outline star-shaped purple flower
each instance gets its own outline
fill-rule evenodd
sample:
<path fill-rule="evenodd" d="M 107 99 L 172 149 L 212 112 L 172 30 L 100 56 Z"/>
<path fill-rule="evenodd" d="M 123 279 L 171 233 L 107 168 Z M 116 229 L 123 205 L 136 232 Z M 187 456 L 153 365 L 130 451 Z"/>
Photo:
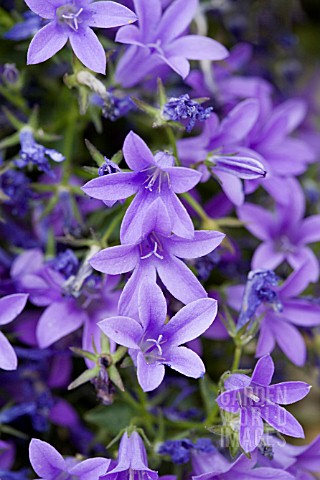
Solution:
<path fill-rule="evenodd" d="M 297 402 L 306 396 L 309 392 L 311 387 L 307 384 L 303 382 L 287 382 L 271 385 L 270 384 L 274 371 L 274 364 L 270 355 L 266 355 L 259 360 L 256 365 L 251 378 L 243 374 L 233 374 L 225 380 L 224 385 L 226 389 L 216 400 L 221 409 L 234 414 L 240 414 L 239 423 L 240 421 L 239 438 L 240 444 L 244 451 L 249 452 L 253 451 L 258 445 L 264 433 L 264 429 L 263 420 L 270 425 L 276 430 L 286 435 L 299 438 L 304 438 L 304 432 L 299 422 L 289 412 L 278 404 L 286 405 Z"/>
<path fill-rule="evenodd" d="M 0 325 L 6 325 L 11 322 L 21 313 L 24 308 L 28 298 L 28 294 L 11 294 L 13 295 L 8 295 L 0 299 Z M 17 356 L 13 348 L 7 339 L 1 331 L 0 334 L 0 369 L 9 370 L 15 370 L 17 367 Z"/>
<path fill-rule="evenodd" d="M 120 237 L 122 243 L 132 243 L 140 240 L 144 234 L 143 227 L 146 215 L 151 205 L 157 198 L 161 198 L 170 219 L 172 232 L 182 237 L 192 238 L 194 234 L 193 224 L 185 208 L 177 197 L 176 193 L 182 193 L 191 189 L 199 182 L 201 175 L 197 171 L 187 168 L 174 166 L 174 157 L 164 152 L 158 152 L 154 157 L 143 140 L 136 133 L 130 132 L 125 140 L 123 149 L 125 160 L 133 172 L 122 172 L 101 176 L 88 182 L 81 188 L 91 197 L 108 202 L 113 202 L 137 194 L 127 210 L 121 226 Z"/>
<path fill-rule="evenodd" d="M 205 370 L 203 362 L 196 353 L 182 345 L 200 336 L 214 321 L 217 311 L 217 301 L 210 298 L 199 299 L 182 308 L 170 321 L 166 323 L 167 307 L 165 298 L 160 288 L 154 283 L 141 284 L 138 301 L 139 317 L 134 318 L 123 316 L 113 317 L 99 322 L 99 326 L 106 335 L 119 344 L 127 347 L 137 367 L 138 381 L 144 391 L 152 391 L 160 385 L 164 377 L 166 365 L 189 377 L 198 378 L 204 376 Z"/>
<path fill-rule="evenodd" d="M 85 460 L 81 462 L 72 457 L 67 457 L 65 460 L 56 449 L 46 442 L 36 439 L 32 439 L 29 448 L 29 455 L 31 464 L 34 470 L 39 476 L 41 480 L 55 480 L 59 479 L 70 480 L 93 480 L 104 474 L 109 466 L 111 460 L 99 457 Z"/>
<path fill-rule="evenodd" d="M 50 20 L 34 37 L 29 47 L 27 59 L 28 64 L 35 64 L 43 62 L 51 57 L 64 47 L 69 39 L 75 54 L 86 67 L 96 72 L 104 74 L 106 69 L 106 56 L 103 47 L 91 27 L 106 28 L 111 28 L 133 23 L 137 18 L 135 14 L 126 7 L 112 1 L 104 1 L 92 2 L 92 0 L 24 0 L 30 9 L 43 18 Z"/>
<path fill-rule="evenodd" d="M 161 65 L 167 65 L 185 79 L 189 73 L 190 69 L 189 60 L 222 60 L 228 56 L 228 52 L 225 47 L 215 40 L 199 35 L 184 35 L 195 15 L 198 7 L 198 0 L 175 0 L 162 12 L 161 0 L 133 0 L 140 26 L 127 26 L 120 29 L 116 37 L 117 42 L 131 45 L 121 59 L 116 70 L 116 80 L 125 87 L 132 87 Z"/>
<path fill-rule="evenodd" d="M 161 199 L 157 199 L 151 206 L 146 214 L 144 226 L 144 238 L 134 243 L 121 245 L 107 248 L 94 255 L 89 262 L 94 269 L 112 275 L 133 271 L 133 273 L 122 291 L 119 303 L 119 310 L 122 315 L 134 315 L 137 311 L 138 288 L 146 280 L 156 282 L 156 274 L 158 274 L 162 282 L 174 297 L 186 304 L 207 296 L 206 291 L 191 271 L 180 258 L 197 258 L 207 254 L 219 246 L 224 237 L 222 233 L 214 231 L 196 231 L 193 239 L 185 239 L 171 234 L 171 223 L 164 205 Z"/>

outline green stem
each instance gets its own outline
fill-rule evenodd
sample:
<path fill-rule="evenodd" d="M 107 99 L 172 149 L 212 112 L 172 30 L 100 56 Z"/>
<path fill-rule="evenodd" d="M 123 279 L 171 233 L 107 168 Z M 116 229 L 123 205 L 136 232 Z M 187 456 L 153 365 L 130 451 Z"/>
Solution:
<path fill-rule="evenodd" d="M 181 163 L 178 156 L 178 153 L 176 141 L 173 131 L 170 126 L 166 126 L 165 128 L 168 138 L 169 141 L 173 151 L 173 154 L 176 160 L 177 165 L 181 165 Z"/>
<path fill-rule="evenodd" d="M 209 221 L 210 219 L 207 215 L 206 213 L 197 201 L 188 193 L 183 193 L 181 196 L 183 197 L 196 212 L 203 221 Z"/>
<path fill-rule="evenodd" d="M 238 370 L 241 358 L 242 352 L 242 347 L 238 345 L 237 345 L 235 349 L 233 362 L 232 367 L 232 371 Z"/>
<path fill-rule="evenodd" d="M 103 246 L 107 246 L 107 243 L 110 236 L 113 232 L 116 227 L 120 224 L 125 212 L 123 211 L 120 212 L 120 213 L 113 218 L 109 226 L 104 234 L 101 239 L 101 243 Z"/>

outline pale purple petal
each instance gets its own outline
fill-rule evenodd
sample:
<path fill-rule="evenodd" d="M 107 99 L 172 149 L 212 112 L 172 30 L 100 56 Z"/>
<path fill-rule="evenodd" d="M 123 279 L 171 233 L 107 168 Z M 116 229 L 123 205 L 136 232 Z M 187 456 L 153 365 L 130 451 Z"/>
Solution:
<path fill-rule="evenodd" d="M 304 263 L 309 262 L 308 267 L 309 265 L 309 276 L 310 282 L 316 282 L 319 277 L 319 260 L 310 248 L 306 247 L 299 247 L 295 252 L 291 254 L 287 254 L 287 260 L 291 267 L 294 269 L 300 268 Z"/>
<path fill-rule="evenodd" d="M 289 359 L 295 364 L 299 366 L 304 366 L 306 359 L 306 346 L 303 337 L 299 332 L 296 327 L 285 321 L 280 321 L 280 319 L 275 316 L 272 322 L 272 331 L 274 336 L 277 343 L 280 348 Z"/>
<path fill-rule="evenodd" d="M 225 235 L 216 231 L 205 230 L 201 231 L 195 231 L 193 239 L 186 239 L 175 236 L 170 237 L 168 240 L 165 240 L 164 244 L 171 255 L 174 255 L 183 258 L 196 258 L 204 256 L 211 252 L 220 245 L 222 241 L 225 237 Z"/>
<path fill-rule="evenodd" d="M 194 234 L 194 228 L 193 223 L 186 209 L 177 196 L 171 192 L 167 193 L 169 194 L 164 195 L 164 199 L 167 211 L 172 221 L 172 229 L 173 233 L 181 237 L 186 238 L 193 238 Z"/>
<path fill-rule="evenodd" d="M 51 345 L 58 340 L 78 329 L 86 321 L 87 317 L 86 312 L 76 306 L 74 299 L 67 299 L 64 301 L 56 302 L 48 306 L 40 318 L 37 326 L 36 333 L 40 348 L 45 348 Z"/>
<path fill-rule="evenodd" d="M 233 108 L 229 114 L 222 120 L 220 127 L 220 135 L 222 135 L 222 144 L 225 143 L 229 145 L 240 141 L 246 138 L 246 137 L 256 122 L 259 114 L 259 102 L 255 99 L 249 99 L 241 102 Z"/>
<path fill-rule="evenodd" d="M 137 359 L 137 374 L 139 383 L 142 388 L 145 392 L 151 391 L 157 388 L 161 383 L 164 377 L 165 372 L 165 368 L 163 365 L 155 363 L 151 364 L 147 364 L 142 353 L 143 352 L 139 352 Z"/>
<path fill-rule="evenodd" d="M 177 73 L 184 79 L 187 77 L 190 71 L 190 66 L 189 61 L 185 58 L 181 56 L 175 56 L 171 55 L 173 56 L 162 56 L 158 57 L 160 58 L 171 68 Z"/>
<path fill-rule="evenodd" d="M 217 397 L 216 401 L 221 409 L 225 410 L 232 413 L 238 413 L 240 406 L 238 399 L 239 395 L 239 391 L 238 389 L 234 389 L 234 390 L 225 391 Z"/>
<path fill-rule="evenodd" d="M 65 29 L 59 26 L 55 22 L 51 22 L 36 33 L 29 46 L 27 57 L 27 64 L 35 64 L 43 62 L 53 56 L 64 47 L 67 42 L 68 38 L 68 31 Z"/>
<path fill-rule="evenodd" d="M 116 173 L 107 175 L 96 178 L 86 183 L 81 189 L 88 195 L 93 198 L 101 200 L 121 200 L 129 197 L 137 192 L 140 186 L 140 183 L 135 173 L 127 172 Z"/>
<path fill-rule="evenodd" d="M 38 249 L 31 249 L 24 252 L 16 258 L 13 262 L 10 273 L 13 278 L 19 279 L 20 276 L 24 275 L 28 272 L 29 273 L 35 273 L 43 266 L 44 258 L 42 251 Z"/>
<path fill-rule="evenodd" d="M 307 218 L 302 221 L 301 230 L 299 233 L 299 237 L 301 241 L 305 244 L 313 243 L 314 242 L 318 242 L 320 239 L 320 215 L 314 215 Z"/>
<path fill-rule="evenodd" d="M 160 329 L 164 324 L 166 319 L 167 311 L 167 304 L 164 296 L 162 291 L 156 283 L 150 282 L 146 282 L 141 284 L 138 301 L 139 315 L 140 320 L 146 329 L 149 324 L 151 328 Z"/>
<path fill-rule="evenodd" d="M 261 324 L 260 329 L 259 338 L 257 343 L 256 352 L 256 357 L 260 357 L 272 352 L 275 346 L 275 341 L 271 328 L 270 328 L 266 319 L 264 319 Z"/>
<path fill-rule="evenodd" d="M 67 401 L 62 399 L 58 399 L 50 410 L 49 417 L 50 421 L 54 423 L 63 427 L 73 428 L 79 426 L 79 417 L 75 410 Z"/>
<path fill-rule="evenodd" d="M 139 260 L 139 251 L 137 245 L 118 245 L 120 246 L 110 247 L 99 252 L 92 257 L 89 262 L 92 267 L 96 270 L 113 275 L 128 272 L 133 270 Z"/>
<path fill-rule="evenodd" d="M 264 420 L 278 431 L 283 434 L 298 438 L 304 438 L 304 433 L 302 428 L 299 422 L 294 418 L 292 414 L 282 407 L 271 403 L 266 403 L 265 406 L 260 407 L 261 416 Z"/>
<path fill-rule="evenodd" d="M 286 300 L 283 304 L 283 315 L 288 319 L 295 325 L 305 327 L 312 327 L 320 325 L 320 304 L 316 301 L 305 299 L 293 299 L 291 300 Z"/>
<path fill-rule="evenodd" d="M 126 244 L 139 243 L 142 237 L 145 233 L 143 230 L 143 224 L 145 220 L 146 214 L 151 204 L 154 199 L 154 195 L 147 195 L 151 192 L 139 191 L 127 209 L 125 215 L 121 224 L 120 233 L 120 239 L 122 244 Z"/>
<path fill-rule="evenodd" d="M 150 0 L 144 1 L 138 0 L 134 0 L 135 11 L 138 17 L 139 21 L 139 27 L 142 32 L 143 40 L 147 43 L 148 41 L 152 41 L 155 32 L 159 25 L 161 17 L 161 3 L 157 0 Z"/>
<path fill-rule="evenodd" d="M 76 31 L 72 31 L 69 33 L 69 37 L 72 48 L 75 54 L 78 58 L 85 66 L 93 71 L 98 73 L 105 74 L 106 68 L 106 55 L 103 47 L 95 33 L 88 27 L 83 27 Z"/>
<path fill-rule="evenodd" d="M 157 35 L 158 38 L 164 38 L 167 43 L 181 34 L 185 31 L 192 21 L 195 15 L 198 5 L 198 0 L 189 0 L 186 3 L 185 0 L 176 0 L 170 4 L 162 16 Z"/>
<path fill-rule="evenodd" d="M 125 316 L 116 316 L 114 317 L 108 318 L 99 322 L 98 325 L 105 335 L 110 338 L 118 344 L 124 346 L 128 348 L 138 349 L 140 341 L 143 335 L 143 329 L 141 325 L 135 320 L 129 317 Z"/>
<path fill-rule="evenodd" d="M 179 347 L 175 348 L 171 348 L 166 354 L 165 359 L 165 363 L 173 369 L 186 376 L 194 378 L 199 378 L 203 376 L 205 372 L 205 367 L 200 357 L 194 352 L 190 349 L 185 347 Z"/>
<path fill-rule="evenodd" d="M 13 295 L 8 295 L 0 299 L 0 325 L 4 325 L 9 323 L 15 319 L 22 311 L 24 308 L 28 298 L 28 294 L 11 294 Z"/>
<path fill-rule="evenodd" d="M 238 209 L 238 216 L 241 221 L 245 223 L 246 229 L 255 236 L 261 240 L 267 240 L 272 238 L 272 230 L 274 223 L 274 218 L 272 214 L 268 211 L 261 207 L 250 203 L 247 203 Z"/>
<path fill-rule="evenodd" d="M 252 381 L 261 385 L 269 385 L 272 379 L 274 372 L 274 363 L 270 355 L 265 355 L 265 356 L 259 359 L 254 369 L 251 379 Z"/>
<path fill-rule="evenodd" d="M 308 260 L 292 273 L 282 285 L 279 290 L 280 295 L 282 299 L 298 296 L 301 293 L 306 289 L 310 282 L 310 266 Z"/>
<path fill-rule="evenodd" d="M 183 303 L 186 304 L 201 298 L 207 297 L 206 291 L 188 267 L 180 260 L 174 257 L 166 257 L 166 259 L 157 263 L 157 271 L 163 283 L 172 295 Z"/>
<path fill-rule="evenodd" d="M 271 385 L 267 388 L 266 393 L 267 397 L 274 403 L 285 405 L 294 403 L 300 400 L 306 396 L 310 392 L 311 386 L 305 382 L 297 381 L 291 382 L 284 382 L 277 384 Z"/>
<path fill-rule="evenodd" d="M 244 192 L 242 183 L 240 179 L 233 175 L 222 171 L 213 167 L 212 170 L 213 172 L 220 181 L 221 182 L 221 186 L 225 194 L 232 203 L 237 206 L 241 206 L 244 201 Z"/>
<path fill-rule="evenodd" d="M 178 313 L 172 317 L 170 321 L 164 326 L 163 331 L 171 345 L 181 345 L 198 337 L 208 329 L 215 319 L 217 312 L 217 301 L 211 298 L 203 298 L 191 303 L 180 309 Z"/>
<path fill-rule="evenodd" d="M 29 450 L 30 461 L 32 466 L 35 471 L 40 477 L 49 479 L 54 478 L 58 476 L 60 472 L 65 472 L 66 468 L 65 461 L 62 456 L 58 453 L 56 449 L 49 444 L 43 441 L 36 439 L 32 439 L 30 443 Z"/>
<path fill-rule="evenodd" d="M 224 387 L 228 390 L 232 390 L 246 387 L 250 384 L 251 380 L 247 375 L 234 373 L 236 374 L 232 374 L 225 379 L 224 382 Z"/>
<path fill-rule="evenodd" d="M 0 369 L 3 369 L 8 371 L 15 370 L 16 370 L 17 366 L 17 357 L 15 352 L 13 348 L 7 339 L 1 331 L 0 333 Z"/>
<path fill-rule="evenodd" d="M 123 147 L 123 152 L 125 160 L 127 164 L 132 170 L 136 171 L 140 171 L 151 166 L 155 166 L 154 158 L 151 151 L 144 141 L 136 134 L 131 130 L 127 136 L 126 136 Z"/>
<path fill-rule="evenodd" d="M 69 470 L 69 474 L 74 476 L 79 477 L 79 480 L 98 480 L 99 476 L 105 474 L 109 466 L 111 460 L 99 457 L 97 458 L 93 458 L 85 460 L 76 465 Z"/>
<path fill-rule="evenodd" d="M 171 55 L 181 56 L 190 60 L 222 60 L 228 56 L 228 51 L 222 44 L 210 38 L 199 35 L 187 35 L 170 42 L 170 46 L 166 48 L 166 54 L 168 57 Z"/>
<path fill-rule="evenodd" d="M 35 13 L 43 18 L 48 19 L 52 19 L 55 17 L 56 11 L 56 6 L 53 1 L 47 0 L 25 0 L 25 2 L 30 9 Z"/>
<path fill-rule="evenodd" d="M 240 415 L 240 433 L 239 438 L 241 446 L 245 452 L 252 452 L 258 445 L 262 437 L 264 432 L 264 428 L 262 418 L 261 420 L 260 412 L 258 408 L 250 408 L 242 407 Z"/>
<path fill-rule="evenodd" d="M 201 177 L 201 173 L 195 170 L 187 168 L 181 167 L 168 167 L 164 170 L 169 174 L 170 178 L 169 183 L 172 190 L 176 193 L 182 193 L 186 192 L 190 190 L 200 181 Z"/>
<path fill-rule="evenodd" d="M 86 10 L 91 15 L 87 22 L 87 25 L 92 27 L 107 28 L 111 28 L 133 23 L 137 20 L 137 16 L 128 8 L 112 1 L 97 1 L 90 5 Z"/>
<path fill-rule="evenodd" d="M 115 41 L 121 43 L 134 45 L 143 46 L 141 42 L 141 33 L 139 29 L 136 25 L 130 25 L 120 28 L 115 38 Z"/>
<path fill-rule="evenodd" d="M 140 233 L 140 239 L 143 235 L 147 235 L 153 231 L 155 231 L 161 235 L 168 237 L 171 233 L 172 225 L 172 220 L 169 216 L 165 203 L 161 199 L 161 197 L 159 197 L 151 203 L 146 211 L 142 226 L 142 229 Z"/>
<path fill-rule="evenodd" d="M 258 246 L 258 247 L 255 251 L 252 260 L 252 269 L 263 268 L 273 270 L 284 261 L 284 254 L 275 250 L 275 244 L 270 242 L 265 242 Z"/>
<path fill-rule="evenodd" d="M 119 303 L 119 314 L 127 316 L 138 316 L 138 295 L 140 286 L 145 282 L 156 282 L 156 271 L 155 267 L 152 262 L 146 262 L 144 263 L 140 262 L 139 266 L 136 267 L 132 274 L 130 278 L 127 282 L 122 292 Z"/>

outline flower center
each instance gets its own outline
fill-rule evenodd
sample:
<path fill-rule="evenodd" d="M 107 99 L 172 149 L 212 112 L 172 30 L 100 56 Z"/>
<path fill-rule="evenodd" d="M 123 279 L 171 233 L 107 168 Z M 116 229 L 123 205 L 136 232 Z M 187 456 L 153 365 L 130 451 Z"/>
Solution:
<path fill-rule="evenodd" d="M 282 235 L 279 239 L 278 244 L 278 248 L 281 252 L 288 253 L 294 253 L 295 249 L 295 247 L 292 243 L 290 239 L 287 235 Z"/>
<path fill-rule="evenodd" d="M 157 339 L 154 339 L 150 338 L 145 340 L 144 348 L 143 350 L 145 359 L 148 364 L 153 363 L 157 361 L 163 360 L 163 352 L 162 347 L 161 345 L 166 342 L 165 341 L 162 334 L 160 334 Z"/>
<path fill-rule="evenodd" d="M 157 258 L 161 260 L 165 257 L 158 252 L 163 252 L 163 249 L 159 240 L 154 232 L 148 236 L 140 245 L 141 257 L 140 255 L 141 260 L 149 258 L 153 255 Z"/>
<path fill-rule="evenodd" d="M 162 50 L 161 43 L 162 43 L 161 39 L 157 39 L 156 42 L 147 44 L 147 46 L 150 50 L 150 53 L 157 53 L 161 55 L 164 55 L 163 48 Z"/>
<path fill-rule="evenodd" d="M 68 4 L 58 8 L 56 12 L 58 20 L 68 25 L 72 30 L 77 31 L 79 27 L 79 23 L 81 23 L 81 13 L 83 12 L 83 8 L 78 7 L 73 4 Z"/>

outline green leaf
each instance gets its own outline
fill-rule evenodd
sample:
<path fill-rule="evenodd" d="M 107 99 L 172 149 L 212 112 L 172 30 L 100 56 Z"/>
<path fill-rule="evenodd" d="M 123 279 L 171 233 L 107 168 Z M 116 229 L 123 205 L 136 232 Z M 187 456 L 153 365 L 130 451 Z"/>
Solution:
<path fill-rule="evenodd" d="M 124 391 L 125 390 L 121 377 L 117 368 L 113 365 L 111 365 L 111 366 L 107 368 L 107 370 L 109 377 L 113 384 L 117 386 L 121 391 Z"/>
<path fill-rule="evenodd" d="M 86 413 L 84 417 L 86 421 L 102 429 L 107 431 L 111 436 L 117 435 L 121 429 L 125 429 L 129 425 L 131 420 L 134 415 L 133 409 L 123 401 L 118 400 L 113 403 L 112 408 L 105 406 L 99 406 L 92 410 Z"/>
<path fill-rule="evenodd" d="M 87 148 L 88 149 L 90 154 L 93 159 L 97 164 L 99 167 L 103 165 L 105 163 L 105 159 L 102 153 L 87 139 L 85 139 L 85 143 Z"/>
<path fill-rule="evenodd" d="M 20 139 L 19 132 L 17 132 L 5 138 L 0 141 L 0 150 L 3 150 L 10 147 L 18 145 L 20 143 Z"/>

